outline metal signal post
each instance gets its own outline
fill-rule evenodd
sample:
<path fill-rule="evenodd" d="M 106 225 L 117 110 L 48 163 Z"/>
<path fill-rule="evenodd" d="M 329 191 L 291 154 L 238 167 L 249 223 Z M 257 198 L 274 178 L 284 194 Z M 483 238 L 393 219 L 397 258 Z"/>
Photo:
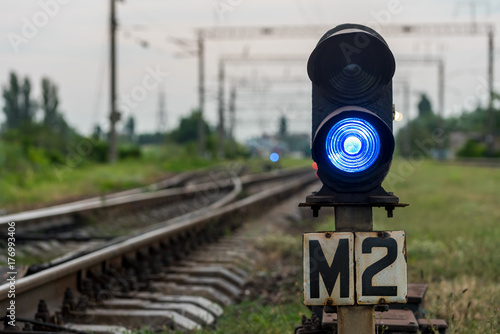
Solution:
<path fill-rule="evenodd" d="M 304 262 L 304 303 L 312 308 L 319 321 L 314 330 L 324 330 L 325 318 L 329 318 L 329 325 L 335 322 L 338 334 L 356 333 L 360 334 L 375 333 L 374 307 L 391 303 L 406 303 L 407 295 L 406 268 L 406 239 L 404 231 L 373 231 L 372 207 L 385 207 L 390 218 L 395 207 L 404 206 L 395 195 L 384 190 L 381 185 L 390 168 L 394 146 L 392 127 L 394 112 L 392 93 L 392 78 L 395 71 L 394 57 L 384 39 L 371 28 L 355 24 L 344 24 L 329 30 L 320 40 L 310 56 L 307 67 L 309 77 L 312 82 L 312 138 L 311 149 L 312 157 L 317 165 L 317 175 L 323 184 L 322 189 L 306 197 L 306 202 L 299 205 L 311 207 L 315 217 L 323 206 L 335 207 L 335 231 L 303 234 Z M 302 326 L 295 333 L 307 334 L 309 329 Z"/>

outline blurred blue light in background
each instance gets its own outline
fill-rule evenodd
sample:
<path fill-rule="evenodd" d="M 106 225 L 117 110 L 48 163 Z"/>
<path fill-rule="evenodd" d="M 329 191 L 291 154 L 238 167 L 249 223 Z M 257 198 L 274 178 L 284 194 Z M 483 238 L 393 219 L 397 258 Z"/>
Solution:
<path fill-rule="evenodd" d="M 277 162 L 279 159 L 279 154 L 274 152 L 275 153 L 271 153 L 270 158 L 271 161 L 273 162 Z"/>

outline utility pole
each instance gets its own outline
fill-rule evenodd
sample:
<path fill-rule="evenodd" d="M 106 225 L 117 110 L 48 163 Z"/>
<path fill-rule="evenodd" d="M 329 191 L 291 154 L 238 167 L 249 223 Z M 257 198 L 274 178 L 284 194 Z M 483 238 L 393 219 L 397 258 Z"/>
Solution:
<path fill-rule="evenodd" d="M 224 151 L 225 133 L 224 110 L 224 63 L 222 59 L 219 62 L 218 85 L 219 85 L 218 94 L 218 158 L 224 158 Z"/>
<path fill-rule="evenodd" d="M 236 113 L 236 87 L 232 86 L 230 90 L 229 102 L 228 103 L 229 119 L 229 123 L 228 136 L 230 139 L 230 151 L 233 156 L 237 155 L 236 154 L 236 146 L 237 148 L 236 140 L 234 134 L 234 130 L 236 122 L 235 111 Z"/>
<path fill-rule="evenodd" d="M 158 111 L 157 118 L 158 116 L 157 123 L 157 132 L 161 134 L 162 134 L 166 131 L 165 102 L 165 96 L 164 87 L 162 86 L 160 87 L 159 98 Z"/>
<path fill-rule="evenodd" d="M 110 0 L 110 110 L 111 108 L 109 117 L 110 123 L 108 160 L 110 163 L 114 163 L 117 159 L 117 139 L 116 124 L 120 119 L 120 114 L 117 110 L 116 105 L 116 39 L 116 30 L 117 26 L 115 12 L 115 0 Z"/>
<path fill-rule="evenodd" d="M 493 112 L 494 90 L 493 86 L 494 66 L 494 33 L 492 27 L 488 32 L 488 88 L 489 92 L 488 113 L 488 123 L 487 127 L 488 131 L 486 138 L 488 156 L 492 157 L 494 153 L 495 144 L 494 129 L 494 125 L 495 121 Z"/>
<path fill-rule="evenodd" d="M 229 129 L 229 136 L 234 145 L 235 141 L 234 132 L 234 129 L 236 120 L 235 116 L 236 106 L 236 89 L 233 85 L 230 92 L 229 103 L 228 107 L 229 109 L 230 124 Z"/>
<path fill-rule="evenodd" d="M 198 152 L 200 157 L 205 157 L 205 138 L 204 115 L 205 93 L 204 75 L 205 77 L 204 60 L 204 33 L 201 29 L 198 33 L 198 46 L 197 50 L 198 56 L 198 93 L 199 103 L 198 110 L 199 114 L 198 125 Z"/>
<path fill-rule="evenodd" d="M 445 149 L 445 137 L 444 135 L 445 131 L 444 126 L 445 126 L 444 103 L 444 76 L 445 78 L 444 60 L 440 59 L 438 63 L 438 73 L 439 81 L 438 85 L 439 107 L 439 126 L 441 129 L 443 135 L 441 137 L 438 143 L 439 147 L 438 156 L 438 160 L 446 160 Z"/>
<path fill-rule="evenodd" d="M 444 117 L 444 97 L 445 77 L 445 68 L 444 61 L 443 59 L 439 59 L 438 64 L 438 98 L 439 110 L 439 114 L 443 119 Z"/>

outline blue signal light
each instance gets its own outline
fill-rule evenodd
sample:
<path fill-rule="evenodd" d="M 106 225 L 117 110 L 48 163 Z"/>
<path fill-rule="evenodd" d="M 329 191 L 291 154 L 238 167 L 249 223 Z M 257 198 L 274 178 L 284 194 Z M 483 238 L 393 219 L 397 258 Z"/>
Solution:
<path fill-rule="evenodd" d="M 377 159 L 380 153 L 381 142 L 379 134 L 371 124 L 365 120 L 360 118 L 350 117 L 337 122 L 329 131 L 326 138 L 325 146 L 327 155 L 331 163 L 337 168 L 348 173 L 354 173 L 364 171 L 373 165 Z"/>

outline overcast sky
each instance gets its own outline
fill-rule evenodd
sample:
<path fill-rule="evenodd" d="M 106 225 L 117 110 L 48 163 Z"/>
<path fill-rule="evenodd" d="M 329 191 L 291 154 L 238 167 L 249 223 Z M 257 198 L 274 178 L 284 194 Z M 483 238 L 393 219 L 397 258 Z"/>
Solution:
<path fill-rule="evenodd" d="M 189 44 L 195 41 L 195 28 L 219 26 L 263 26 L 325 24 L 333 26 L 347 22 L 365 24 L 377 22 L 383 25 L 409 23 L 470 23 L 474 12 L 477 23 L 500 22 L 500 3 L 496 1 L 410 0 L 359 0 L 343 1 L 321 0 L 188 0 L 180 1 L 127 0 L 117 3 L 118 30 L 118 96 L 129 95 L 143 86 L 146 95 L 121 106 L 125 117 L 134 115 L 139 132 L 154 131 L 158 128 L 158 101 L 161 90 L 166 94 L 166 120 L 168 129 L 177 126 L 179 119 L 197 107 L 197 59 L 182 52 L 183 48 L 171 42 L 173 36 Z M 60 108 L 68 122 L 83 133 L 90 133 L 94 124 L 103 123 L 109 112 L 109 63 L 108 58 L 109 0 L 2 0 L 0 4 L 0 86 L 7 85 L 9 71 L 14 71 L 21 77 L 29 76 L 34 87 L 34 97 L 39 97 L 41 78 L 45 76 L 57 84 L 61 101 Z M 213 126 L 217 122 L 217 63 L 221 56 L 244 54 L 249 56 L 268 55 L 282 56 L 287 55 L 302 56 L 304 61 L 277 64 L 228 66 L 228 75 L 239 82 L 236 130 L 240 139 L 276 130 L 278 117 L 285 112 L 289 115 L 289 126 L 292 131 L 308 133 L 310 126 L 310 85 L 306 72 L 306 60 L 321 35 L 309 39 L 221 41 L 206 42 L 206 77 L 207 91 L 205 116 Z M 461 106 L 475 96 L 487 78 L 487 36 L 384 36 L 396 57 L 397 68 L 394 80 L 395 103 L 407 118 L 415 115 L 415 105 L 421 92 L 427 93 L 437 108 L 437 66 L 430 64 L 410 64 L 397 60 L 411 56 L 416 57 L 431 56 L 445 60 L 445 109 L 447 114 L 459 112 Z M 409 111 L 402 110 L 402 84 L 408 84 L 411 91 L 411 107 Z M 252 93 L 252 87 L 241 82 L 242 78 L 259 83 L 260 93 Z M 500 37 L 495 39 L 495 58 L 498 64 Z M 495 79 L 500 82 L 500 65 L 495 67 Z M 267 77 L 279 78 L 271 85 L 264 82 Z M 477 4 L 472 12 L 471 2 Z"/>

